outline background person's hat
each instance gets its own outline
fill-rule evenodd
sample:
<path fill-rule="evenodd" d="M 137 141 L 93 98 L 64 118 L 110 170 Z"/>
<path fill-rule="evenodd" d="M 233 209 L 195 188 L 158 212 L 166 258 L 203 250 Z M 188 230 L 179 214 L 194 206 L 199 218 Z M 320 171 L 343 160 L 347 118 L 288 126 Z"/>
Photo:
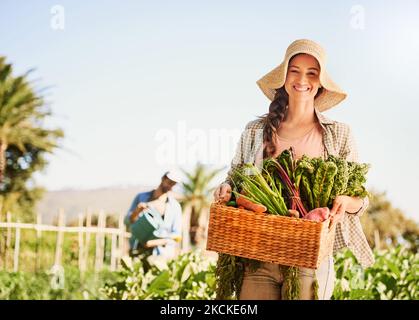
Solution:
<path fill-rule="evenodd" d="M 339 86 L 332 81 L 325 68 L 326 58 L 326 54 L 323 48 L 315 42 L 307 39 L 301 39 L 293 42 L 289 45 L 286 51 L 283 62 L 278 66 L 256 82 L 265 95 L 272 101 L 278 88 L 282 87 L 285 83 L 288 67 L 289 60 L 295 55 L 299 53 L 305 53 L 313 56 L 318 60 L 320 67 L 320 83 L 323 88 L 323 92 L 315 98 L 314 105 L 320 111 L 324 111 L 331 108 L 339 103 L 346 98 L 347 94 L 339 88 Z"/>
<path fill-rule="evenodd" d="M 167 177 L 168 178 L 174 182 L 179 183 L 182 181 L 182 177 L 180 173 L 176 170 L 168 170 L 163 176 Z"/>

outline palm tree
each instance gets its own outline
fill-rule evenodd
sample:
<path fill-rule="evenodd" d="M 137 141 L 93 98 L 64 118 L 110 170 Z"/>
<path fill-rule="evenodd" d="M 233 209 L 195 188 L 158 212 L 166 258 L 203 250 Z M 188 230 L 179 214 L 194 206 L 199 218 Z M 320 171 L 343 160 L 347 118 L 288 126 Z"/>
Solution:
<path fill-rule="evenodd" d="M 6 151 L 10 145 L 17 147 L 20 151 L 25 152 L 25 145 L 30 145 L 34 147 L 47 152 L 51 152 L 57 146 L 56 139 L 64 136 L 62 130 L 49 130 L 42 127 L 42 121 L 52 113 L 45 109 L 45 104 L 42 97 L 32 89 L 31 85 L 26 78 L 30 71 L 23 75 L 16 77 L 12 76 L 12 65 L 5 62 L 5 57 L 0 57 L 0 186 L 3 181 L 6 165 Z"/>
<path fill-rule="evenodd" d="M 221 172 L 225 168 L 211 169 L 200 163 L 198 163 L 193 172 L 189 172 L 182 170 L 188 179 L 183 184 L 183 198 L 181 199 L 181 203 L 189 219 L 189 237 L 192 245 L 200 247 L 205 239 L 206 229 L 206 223 L 208 219 L 208 211 L 211 201 L 214 188 L 210 188 L 210 184 L 214 177 Z"/>

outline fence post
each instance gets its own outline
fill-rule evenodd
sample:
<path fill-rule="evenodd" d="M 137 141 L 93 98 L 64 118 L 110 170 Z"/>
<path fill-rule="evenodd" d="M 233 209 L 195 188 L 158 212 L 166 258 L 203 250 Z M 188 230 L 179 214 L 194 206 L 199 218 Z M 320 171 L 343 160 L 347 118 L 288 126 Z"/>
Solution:
<path fill-rule="evenodd" d="M 83 265 L 84 270 L 87 270 L 88 266 L 89 259 L 90 243 L 90 233 L 87 229 L 86 231 L 86 236 L 85 249 L 84 266 Z M 86 217 L 86 227 L 88 230 L 91 226 L 91 221 L 92 217 L 90 208 L 87 208 Z"/>
<path fill-rule="evenodd" d="M 374 230 L 374 240 L 375 248 L 379 250 L 381 248 L 380 241 L 380 237 L 379 232 L 378 230 Z"/>
<path fill-rule="evenodd" d="M 102 222 L 100 228 L 100 240 L 101 238 L 100 245 L 100 249 L 99 247 L 101 257 L 99 266 L 100 266 L 99 270 L 101 270 L 103 268 L 105 255 L 105 251 L 106 231 L 104 230 L 106 227 L 106 215 L 104 211 L 102 211 Z"/>
<path fill-rule="evenodd" d="M 100 210 L 98 218 L 98 228 L 96 236 L 96 244 L 95 265 L 95 269 L 96 271 L 101 270 L 103 266 L 104 250 L 104 236 L 103 229 L 105 224 L 106 226 L 105 214 L 103 210 Z"/>
<path fill-rule="evenodd" d="M 118 225 L 119 229 L 118 240 L 118 267 L 120 264 L 121 259 L 125 254 L 125 241 L 126 243 L 125 234 L 124 215 L 120 213 L 119 218 Z"/>
<path fill-rule="evenodd" d="M 61 265 L 62 255 L 63 237 L 64 235 L 62 227 L 63 228 L 65 224 L 64 218 L 65 220 L 64 214 L 64 210 L 60 208 L 59 213 L 59 217 L 58 224 L 59 230 L 58 228 L 56 247 L 55 261 L 54 265 Z"/>
<path fill-rule="evenodd" d="M 14 265 L 13 269 L 15 273 L 16 272 L 18 271 L 19 258 L 20 242 L 20 227 L 17 227 L 16 230 L 15 240 L 14 257 Z M 17 219 L 17 223 L 20 223 L 19 219 L 18 221 Z"/>
<path fill-rule="evenodd" d="M 9 253 L 11 245 L 12 231 L 11 227 L 8 227 L 7 230 L 6 240 L 5 259 L 5 269 L 7 270 L 9 258 Z M 11 211 L 10 213 L 9 210 L 6 214 L 6 221 L 7 223 L 11 223 L 12 221 Z"/>
<path fill-rule="evenodd" d="M 118 258 L 117 249 L 117 234 L 115 233 L 112 234 L 111 247 L 111 263 L 110 267 L 111 271 L 115 271 L 116 270 L 117 256 Z"/>
<path fill-rule="evenodd" d="M 35 251 L 36 249 L 35 264 L 35 271 L 39 271 L 41 267 L 41 260 L 40 253 L 41 255 L 39 248 L 40 248 L 41 236 L 42 236 L 41 232 L 42 232 L 39 227 L 41 226 L 42 222 L 42 217 L 40 213 L 38 213 L 37 216 L 36 235 L 36 244 Z"/>
<path fill-rule="evenodd" d="M 85 270 L 85 265 L 86 265 L 83 260 L 85 255 L 84 252 L 84 237 L 83 233 L 84 221 L 84 216 L 81 212 L 78 217 L 78 225 L 79 229 L 78 238 L 79 249 L 78 256 L 78 263 L 80 272 L 82 272 L 82 274 Z"/>

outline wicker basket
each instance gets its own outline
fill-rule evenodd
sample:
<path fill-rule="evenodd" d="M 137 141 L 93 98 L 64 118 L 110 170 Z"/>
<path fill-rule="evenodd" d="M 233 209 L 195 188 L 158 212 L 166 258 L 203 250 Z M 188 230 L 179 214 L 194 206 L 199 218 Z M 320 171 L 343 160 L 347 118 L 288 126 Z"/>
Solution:
<path fill-rule="evenodd" d="M 260 214 L 250 211 L 236 208 L 213 202 L 210 209 L 210 216 L 208 229 L 207 250 L 268 262 L 272 262 L 283 265 L 303 267 L 317 269 L 324 258 L 332 253 L 335 234 L 335 223 L 329 228 L 330 220 L 319 222 L 283 216 L 267 214 Z"/>

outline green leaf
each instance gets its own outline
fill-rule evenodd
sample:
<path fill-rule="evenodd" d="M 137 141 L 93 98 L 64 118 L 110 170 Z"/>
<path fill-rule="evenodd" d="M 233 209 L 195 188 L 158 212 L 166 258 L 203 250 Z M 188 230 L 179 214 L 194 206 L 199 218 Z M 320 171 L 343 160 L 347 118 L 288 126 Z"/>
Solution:
<path fill-rule="evenodd" d="M 395 275 L 397 278 L 400 277 L 400 271 L 396 264 L 395 264 L 390 260 L 388 260 L 387 263 L 387 265 L 390 269 Z"/>
<path fill-rule="evenodd" d="M 165 292 L 163 291 L 170 289 L 172 286 L 170 279 L 170 274 L 168 270 L 165 270 L 152 281 L 149 286 L 147 290 L 149 294 L 161 294 Z"/>

